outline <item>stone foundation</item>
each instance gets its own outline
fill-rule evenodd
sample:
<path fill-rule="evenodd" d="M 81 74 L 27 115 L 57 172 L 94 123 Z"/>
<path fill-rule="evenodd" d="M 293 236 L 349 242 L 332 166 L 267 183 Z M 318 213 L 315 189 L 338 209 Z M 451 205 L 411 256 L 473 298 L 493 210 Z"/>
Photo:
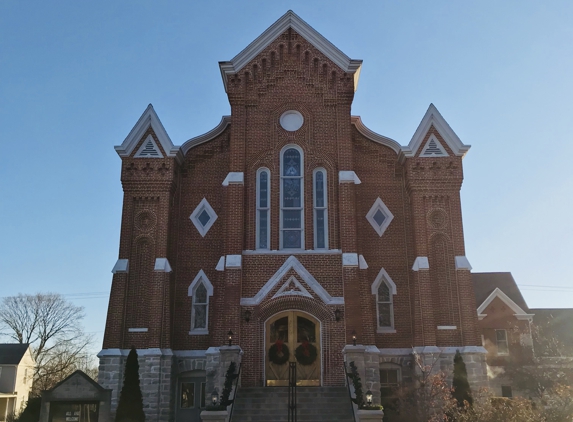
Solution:
<path fill-rule="evenodd" d="M 138 355 L 140 384 L 143 398 L 144 411 L 147 420 L 166 422 L 173 419 L 173 404 L 175 392 L 174 362 L 172 350 L 168 349 L 141 349 L 137 351 Z M 104 388 L 112 389 L 111 404 L 111 412 L 114 417 L 123 383 L 125 363 L 130 349 L 104 349 L 98 355 L 100 360 L 98 381 Z"/>
<path fill-rule="evenodd" d="M 475 346 L 438 348 L 434 346 L 398 349 L 380 349 L 375 346 L 353 345 L 346 345 L 343 350 L 344 359 L 346 363 L 348 372 L 350 372 L 349 362 L 354 361 L 360 375 L 364 393 L 369 390 L 373 393 L 373 404 L 380 404 L 380 369 L 386 367 L 399 367 L 401 375 L 401 384 L 406 385 L 414 381 L 417 376 L 422 375 L 420 366 L 430 369 L 432 373 L 442 372 L 446 374 L 446 378 L 450 384 L 453 377 L 453 362 L 456 351 L 460 350 L 467 370 L 469 383 L 472 390 L 488 386 L 486 358 L 486 350 L 482 347 Z"/>

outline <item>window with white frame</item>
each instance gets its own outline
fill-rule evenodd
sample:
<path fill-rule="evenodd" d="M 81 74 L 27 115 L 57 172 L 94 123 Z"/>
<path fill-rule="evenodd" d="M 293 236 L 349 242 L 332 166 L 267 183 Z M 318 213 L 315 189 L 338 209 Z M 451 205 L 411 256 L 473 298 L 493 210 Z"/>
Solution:
<path fill-rule="evenodd" d="M 256 249 L 270 249 L 270 172 L 267 168 L 262 168 L 257 171 L 257 200 L 256 241 Z"/>
<path fill-rule="evenodd" d="M 395 332 L 394 323 L 393 297 L 396 293 L 396 286 L 386 271 L 382 268 L 371 286 L 371 293 L 376 296 L 377 328 L 377 333 L 391 333 Z"/>
<path fill-rule="evenodd" d="M 496 339 L 497 353 L 499 355 L 508 355 L 509 353 L 507 334 L 507 331 L 504 329 L 499 329 L 495 330 Z"/>
<path fill-rule="evenodd" d="M 303 180 L 303 154 L 301 149 L 296 146 L 292 145 L 284 147 L 281 153 L 281 198 L 280 221 L 280 249 L 304 249 Z"/>
<path fill-rule="evenodd" d="M 314 249 L 328 249 L 328 233 L 327 192 L 327 188 L 326 170 L 322 168 L 314 170 L 314 196 L 313 194 L 314 200 Z"/>
<path fill-rule="evenodd" d="M 213 287 L 203 270 L 200 270 L 188 289 L 188 294 L 191 298 L 191 326 L 189 334 L 208 334 L 209 297 L 213 295 Z"/>

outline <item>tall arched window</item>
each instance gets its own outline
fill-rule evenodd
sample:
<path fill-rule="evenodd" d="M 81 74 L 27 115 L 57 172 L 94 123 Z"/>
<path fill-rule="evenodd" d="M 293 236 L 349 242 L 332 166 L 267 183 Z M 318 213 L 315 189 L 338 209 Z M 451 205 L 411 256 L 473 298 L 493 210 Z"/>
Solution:
<path fill-rule="evenodd" d="M 270 172 L 267 168 L 262 168 L 257 171 L 257 200 L 256 241 L 256 249 L 270 249 Z"/>
<path fill-rule="evenodd" d="M 328 231 L 327 194 L 326 185 L 327 187 L 326 173 L 325 169 L 319 168 L 314 171 L 314 193 L 313 197 L 314 215 L 314 249 L 328 249 Z"/>
<path fill-rule="evenodd" d="M 383 279 L 378 288 L 377 295 L 377 304 L 378 326 L 380 328 L 393 328 L 393 305 L 392 296 L 389 285 Z"/>
<path fill-rule="evenodd" d="M 394 320 L 393 297 L 396 293 L 396 285 L 385 270 L 382 268 L 371 286 L 371 293 L 376 296 L 377 329 L 377 333 L 391 333 L 396 332 L 394 326 Z"/>
<path fill-rule="evenodd" d="M 304 249 L 303 179 L 303 157 L 302 150 L 296 146 L 288 146 L 283 149 L 281 159 L 281 199 L 280 232 L 280 249 Z"/>
<path fill-rule="evenodd" d="M 209 299 L 209 297 L 213 295 L 213 287 L 203 270 L 200 270 L 188 289 L 188 294 L 191 298 L 191 325 L 189 333 L 195 335 L 208 334 Z"/>

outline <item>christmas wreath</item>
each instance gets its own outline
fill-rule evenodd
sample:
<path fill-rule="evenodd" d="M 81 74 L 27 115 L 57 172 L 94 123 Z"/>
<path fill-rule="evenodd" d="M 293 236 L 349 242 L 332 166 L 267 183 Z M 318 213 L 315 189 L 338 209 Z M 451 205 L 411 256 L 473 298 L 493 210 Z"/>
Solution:
<path fill-rule="evenodd" d="M 298 362 L 302 365 L 312 365 L 315 361 L 317 357 L 317 348 L 313 345 L 307 341 L 303 341 L 301 345 L 296 348 L 295 352 L 295 356 Z"/>
<path fill-rule="evenodd" d="M 271 362 L 277 365 L 282 365 L 289 361 L 290 356 L 290 352 L 288 346 L 284 344 L 282 340 L 277 340 L 270 348 L 268 353 L 270 362 Z"/>

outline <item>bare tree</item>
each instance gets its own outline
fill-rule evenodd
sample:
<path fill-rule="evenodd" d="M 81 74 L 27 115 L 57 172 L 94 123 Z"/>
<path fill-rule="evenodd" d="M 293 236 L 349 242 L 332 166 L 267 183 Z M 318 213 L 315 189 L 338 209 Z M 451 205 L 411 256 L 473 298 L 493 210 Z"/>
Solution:
<path fill-rule="evenodd" d="M 85 315 L 82 307 L 67 301 L 59 294 L 51 293 L 43 294 L 39 293 L 34 295 L 20 294 L 16 296 L 3 298 L 0 308 L 0 332 L 9 338 L 19 343 L 29 343 L 37 366 L 35 370 L 34 379 L 33 393 L 38 394 L 41 390 L 50 388 L 58 382 L 77 369 L 87 370 L 89 374 L 91 366 L 86 358 L 92 339 L 84 332 L 81 322 Z"/>

